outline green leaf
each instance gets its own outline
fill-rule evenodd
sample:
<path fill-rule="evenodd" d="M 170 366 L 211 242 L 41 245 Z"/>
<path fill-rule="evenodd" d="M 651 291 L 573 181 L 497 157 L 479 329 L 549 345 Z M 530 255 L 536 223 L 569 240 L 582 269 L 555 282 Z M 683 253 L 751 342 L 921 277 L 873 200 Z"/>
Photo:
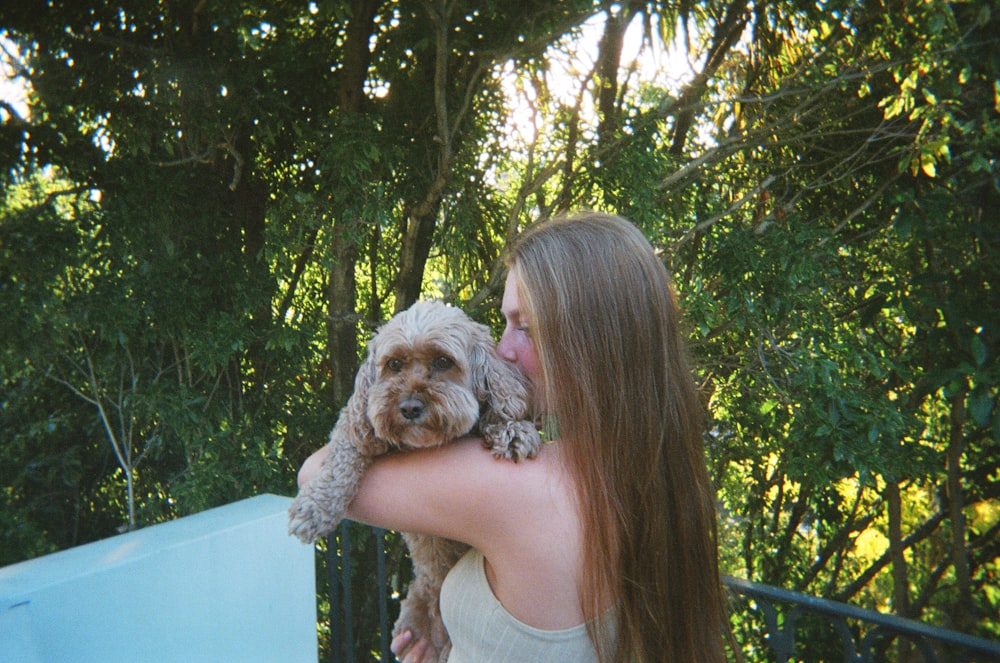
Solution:
<path fill-rule="evenodd" d="M 980 335 L 975 335 L 970 342 L 970 349 L 977 367 L 983 367 L 987 363 L 989 352 L 987 346 Z"/>
<path fill-rule="evenodd" d="M 971 392 L 967 398 L 967 408 L 970 414 L 978 426 L 985 427 L 990 425 L 991 416 L 993 411 L 994 399 L 989 390 L 985 385 L 979 385 Z"/>

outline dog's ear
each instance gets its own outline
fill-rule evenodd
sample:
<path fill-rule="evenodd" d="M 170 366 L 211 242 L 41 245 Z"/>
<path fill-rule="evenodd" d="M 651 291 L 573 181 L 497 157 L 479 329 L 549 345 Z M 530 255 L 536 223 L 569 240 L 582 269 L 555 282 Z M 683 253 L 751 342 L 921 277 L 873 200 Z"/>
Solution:
<path fill-rule="evenodd" d="M 379 455 L 389 451 L 389 445 L 377 437 L 367 413 L 369 393 L 377 378 L 378 368 L 376 363 L 373 341 L 369 345 L 369 353 L 359 369 L 355 379 L 354 390 L 346 405 L 341 411 L 338 423 L 350 438 L 352 443 L 367 455 Z"/>
<path fill-rule="evenodd" d="M 472 375 L 478 401 L 486 404 L 491 411 L 490 415 L 500 420 L 515 421 L 529 418 L 526 384 L 518 371 L 498 356 L 488 330 L 484 327 L 481 334 L 477 333 L 471 353 Z"/>

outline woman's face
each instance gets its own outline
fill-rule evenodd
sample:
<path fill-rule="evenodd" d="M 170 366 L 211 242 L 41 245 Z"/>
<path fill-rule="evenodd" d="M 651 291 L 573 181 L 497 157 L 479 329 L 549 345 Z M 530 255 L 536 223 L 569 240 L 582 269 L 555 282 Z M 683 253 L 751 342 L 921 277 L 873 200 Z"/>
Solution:
<path fill-rule="evenodd" d="M 531 335 L 530 322 L 519 301 L 519 284 L 516 271 L 511 268 L 507 277 L 501 310 L 506 322 L 505 328 L 497 349 L 498 355 L 515 366 L 531 383 L 536 393 L 540 391 L 541 368 L 534 342 Z"/>

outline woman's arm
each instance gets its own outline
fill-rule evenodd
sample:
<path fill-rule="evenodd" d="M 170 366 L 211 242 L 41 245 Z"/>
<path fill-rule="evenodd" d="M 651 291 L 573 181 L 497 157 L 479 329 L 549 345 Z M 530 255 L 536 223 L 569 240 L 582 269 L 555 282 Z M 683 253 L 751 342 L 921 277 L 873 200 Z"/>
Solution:
<path fill-rule="evenodd" d="M 529 498 L 531 483 L 538 480 L 537 460 L 516 463 L 495 458 L 477 438 L 468 438 L 440 447 L 394 453 L 378 457 L 363 477 L 357 494 L 348 508 L 347 516 L 354 520 L 388 529 L 423 533 L 458 540 L 483 549 L 490 549 L 494 540 L 514 523 L 517 506 L 510 503 Z"/>
<path fill-rule="evenodd" d="M 443 536 L 468 543 L 481 549 L 488 548 L 493 532 L 502 532 L 517 520 L 511 515 L 537 495 L 539 485 L 545 482 L 543 469 L 553 461 L 547 454 L 539 454 L 539 458 L 520 462 L 497 459 L 486 449 L 479 438 L 466 438 L 441 447 L 405 451 L 377 457 L 360 482 L 358 492 L 345 514 L 350 519 L 384 528 Z M 298 484 L 301 489 L 318 474 L 331 448 L 327 445 L 312 454 L 303 464 L 298 473 Z"/>

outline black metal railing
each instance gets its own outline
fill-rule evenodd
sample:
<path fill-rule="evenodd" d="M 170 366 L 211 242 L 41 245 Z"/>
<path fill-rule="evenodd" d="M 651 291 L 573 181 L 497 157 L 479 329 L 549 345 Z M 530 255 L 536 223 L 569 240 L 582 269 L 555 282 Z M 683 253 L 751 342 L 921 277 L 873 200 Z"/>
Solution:
<path fill-rule="evenodd" d="M 826 627 L 828 648 L 837 650 L 845 662 L 865 662 L 907 660 L 929 663 L 1000 662 L 1000 643 L 904 618 L 733 577 L 726 576 L 723 581 L 732 593 L 739 596 L 744 604 L 761 615 L 764 621 L 764 636 L 767 646 L 777 663 L 804 660 L 802 652 L 797 651 L 801 624 L 804 618 L 818 618 Z M 893 645 L 909 653 L 903 655 L 891 652 Z M 824 656 L 823 660 L 837 660 Z M 816 651 L 814 641 L 812 651 Z"/>
<path fill-rule="evenodd" d="M 781 663 L 793 661 L 843 661 L 847 663 L 863 663 L 881 661 L 921 661 L 925 663 L 1000 663 L 1000 642 L 980 638 L 888 614 L 728 576 L 723 579 L 739 608 L 734 612 L 734 630 L 749 659 L 760 660 L 760 649 L 767 649 L 766 659 Z M 386 537 L 386 531 L 345 522 L 327 541 L 325 580 L 329 597 L 328 658 L 331 663 L 366 663 L 370 661 L 394 661 L 389 648 L 390 633 L 399 602 L 392 598 L 408 579 L 387 571 L 390 566 L 407 566 L 387 563 L 389 554 L 398 560 L 404 551 L 399 537 Z"/>

